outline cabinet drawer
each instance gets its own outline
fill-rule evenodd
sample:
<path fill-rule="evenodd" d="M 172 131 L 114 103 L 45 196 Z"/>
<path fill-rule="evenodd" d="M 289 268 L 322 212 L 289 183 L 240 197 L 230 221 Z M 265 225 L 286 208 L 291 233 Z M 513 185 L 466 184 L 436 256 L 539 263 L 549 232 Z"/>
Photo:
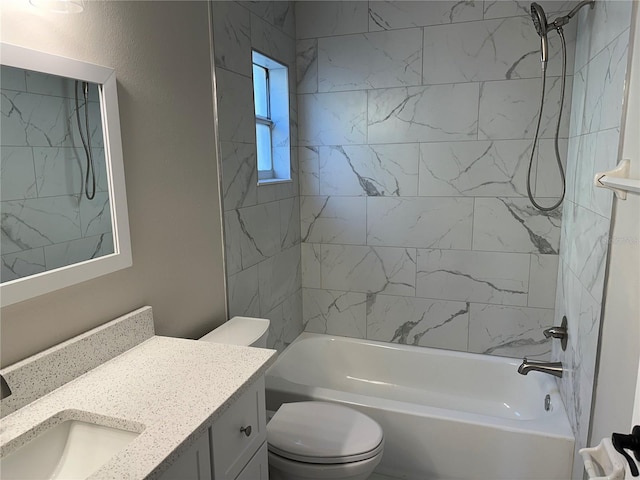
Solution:
<path fill-rule="evenodd" d="M 264 393 L 264 377 L 261 377 L 218 419 L 214 423 L 211 429 L 211 442 L 213 462 L 213 475 L 215 480 L 231 480 L 235 479 L 257 450 L 266 441 L 266 415 Z"/>
<path fill-rule="evenodd" d="M 265 441 L 247 465 L 236 478 L 236 480 L 268 480 L 268 457 L 267 444 Z"/>

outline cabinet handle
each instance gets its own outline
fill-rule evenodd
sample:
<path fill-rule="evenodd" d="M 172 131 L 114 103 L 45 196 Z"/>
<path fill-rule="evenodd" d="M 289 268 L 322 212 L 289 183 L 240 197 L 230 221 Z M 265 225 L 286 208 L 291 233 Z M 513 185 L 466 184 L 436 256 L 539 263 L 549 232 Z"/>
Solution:
<path fill-rule="evenodd" d="M 251 435 L 252 431 L 252 427 L 249 425 L 250 426 L 240 428 L 240 432 L 242 432 L 248 437 Z"/>

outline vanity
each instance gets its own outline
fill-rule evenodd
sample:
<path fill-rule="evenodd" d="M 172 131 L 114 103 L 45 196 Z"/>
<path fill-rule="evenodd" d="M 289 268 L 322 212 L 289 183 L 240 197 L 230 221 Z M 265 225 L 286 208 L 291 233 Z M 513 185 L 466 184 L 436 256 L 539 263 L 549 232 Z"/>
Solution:
<path fill-rule="evenodd" d="M 267 479 L 266 416 L 264 394 L 264 372 L 275 359 L 276 351 L 155 336 L 151 307 L 144 307 L 0 371 L 12 390 L 12 395 L 2 400 L 2 427 L 0 431 L 0 476 L 4 479 L 26 477 L 22 468 L 47 468 L 46 463 L 38 453 L 38 442 L 53 442 L 52 438 L 67 425 L 71 425 L 64 448 L 70 457 L 69 469 L 85 468 L 80 478 L 101 479 L 149 479 L 248 480 Z M 92 454 L 101 450 L 103 429 L 109 442 L 117 444 L 112 452 L 104 455 L 99 466 L 82 467 L 83 448 Z M 65 462 L 57 457 L 51 460 L 52 468 Z M 72 433 L 85 428 L 88 433 Z M 56 451 L 48 444 L 45 451 Z"/>

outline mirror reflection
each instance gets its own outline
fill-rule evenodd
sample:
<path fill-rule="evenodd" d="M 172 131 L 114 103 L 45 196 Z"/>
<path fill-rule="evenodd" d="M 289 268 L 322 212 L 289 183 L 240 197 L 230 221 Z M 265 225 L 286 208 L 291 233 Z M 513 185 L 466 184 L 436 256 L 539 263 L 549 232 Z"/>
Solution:
<path fill-rule="evenodd" d="M 6 282 L 114 253 L 114 243 L 99 89 L 99 85 L 58 76 L 1 65 L 0 70 L 0 82 L 2 126 L 0 137 L 0 183 L 1 263 L 0 282 Z"/>

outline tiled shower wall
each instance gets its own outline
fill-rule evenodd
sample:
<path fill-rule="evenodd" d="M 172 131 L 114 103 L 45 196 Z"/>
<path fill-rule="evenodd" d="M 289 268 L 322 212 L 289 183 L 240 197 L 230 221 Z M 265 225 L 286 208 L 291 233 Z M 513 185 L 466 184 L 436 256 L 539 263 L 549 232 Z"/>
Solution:
<path fill-rule="evenodd" d="M 242 315 L 267 318 L 271 320 L 268 347 L 281 349 L 302 332 L 302 308 L 300 258 L 299 199 L 295 142 L 296 136 L 295 31 L 293 3 L 276 1 L 242 2 L 226 2 L 214 1 L 212 5 L 219 131 L 221 155 L 229 311 L 230 316 Z M 289 67 L 291 135 L 292 182 L 279 184 L 257 186 L 255 131 L 252 78 L 252 48 L 284 64 Z"/>
<path fill-rule="evenodd" d="M 103 137 L 97 86 L 91 85 L 89 100 L 89 118 L 96 177 L 96 193 L 94 199 L 89 200 L 84 196 L 85 154 L 78 131 L 75 112 L 74 81 L 65 78 L 4 66 L 0 69 L 2 123 L 0 149 L 2 260 L 0 279 L 4 282 L 109 254 L 114 251 L 104 152 Z M 79 100 L 82 122 L 84 115 L 82 95 Z"/>
<path fill-rule="evenodd" d="M 499 355 L 548 358 L 551 348 L 541 331 L 553 323 L 561 221 L 560 209 L 545 215 L 534 209 L 526 197 L 526 175 L 540 96 L 539 40 L 528 13 L 529 2 L 300 2 L 296 4 L 303 303 L 305 329 L 309 331 Z M 558 36 L 550 34 L 551 58 L 538 161 L 533 170 L 533 188 L 541 204 L 551 205 L 560 194 L 552 142 L 559 101 L 561 63 Z M 575 23 L 564 29 L 569 44 L 567 95 L 560 133 L 562 157 L 566 155 L 574 55 Z M 571 8 L 568 2 L 541 2 L 550 15 Z"/>
<path fill-rule="evenodd" d="M 565 367 L 565 374 L 561 382 L 561 391 L 576 438 L 576 450 L 587 445 L 595 372 L 612 204 L 613 192 L 592 187 L 594 172 L 609 170 L 617 165 L 625 81 L 627 68 L 631 9 L 631 2 L 598 0 L 593 10 L 586 9 L 579 14 L 567 174 L 567 196 L 564 204 L 559 276 L 556 303 L 556 325 L 566 315 L 568 320 L 569 344 L 565 353 L 555 344 L 553 350 L 553 358 L 562 361 Z M 581 479 L 583 471 L 581 458 L 577 456 L 574 466 L 574 478 Z"/>

